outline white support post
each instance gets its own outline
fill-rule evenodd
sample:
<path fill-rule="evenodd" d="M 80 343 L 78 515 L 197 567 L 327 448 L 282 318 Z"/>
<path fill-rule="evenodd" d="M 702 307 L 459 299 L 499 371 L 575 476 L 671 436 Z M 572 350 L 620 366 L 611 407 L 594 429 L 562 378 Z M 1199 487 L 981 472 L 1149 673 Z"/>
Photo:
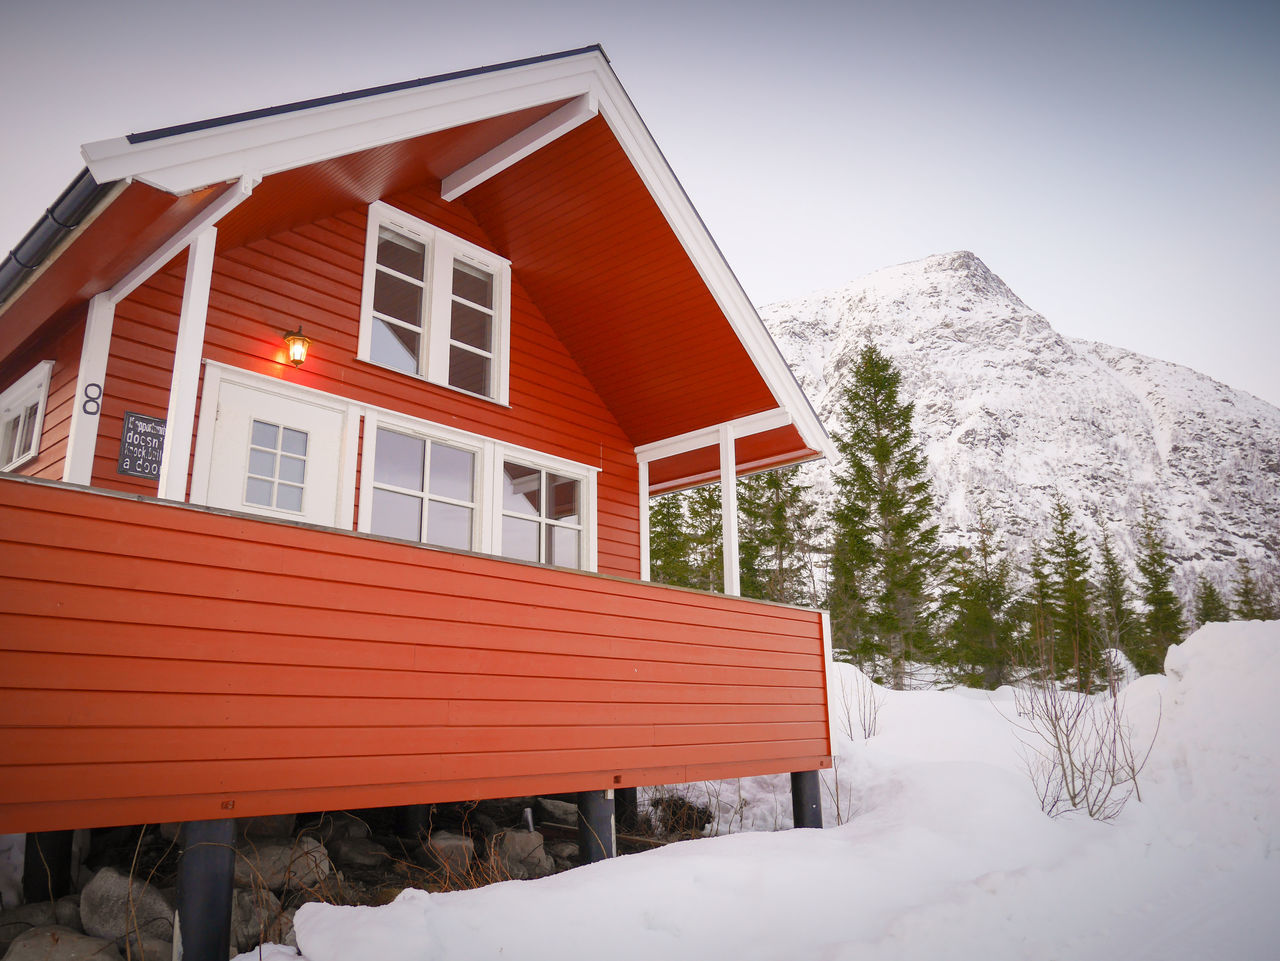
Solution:
<path fill-rule="evenodd" d="M 211 281 L 217 227 L 209 226 L 197 235 L 190 246 L 175 352 L 158 489 L 158 497 L 178 501 L 185 501 L 194 426 L 195 412 Z"/>
<path fill-rule="evenodd" d="M 649 503 L 649 463 L 645 461 L 639 461 L 639 525 L 640 547 L 640 576 L 643 581 L 651 581 L 651 557 Z"/>
<path fill-rule="evenodd" d="M 74 402 L 69 430 L 68 444 L 62 480 L 68 483 L 91 485 L 94 454 L 96 450 L 107 364 L 115 310 L 114 302 L 107 293 L 99 293 L 89 301 Z"/>
<path fill-rule="evenodd" d="M 728 595 L 738 596 L 741 592 L 739 565 L 739 552 L 737 514 L 735 443 L 733 430 L 729 424 L 721 424 L 719 430 L 720 468 L 722 513 L 724 593 Z"/>

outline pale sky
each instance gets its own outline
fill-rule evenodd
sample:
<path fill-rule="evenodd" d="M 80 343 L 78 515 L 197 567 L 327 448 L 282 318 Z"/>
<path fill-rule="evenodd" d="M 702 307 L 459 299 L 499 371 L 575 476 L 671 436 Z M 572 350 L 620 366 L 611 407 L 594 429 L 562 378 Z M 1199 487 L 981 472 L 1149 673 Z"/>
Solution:
<path fill-rule="evenodd" d="M 1280 312 L 1271 294 L 1280 270 L 1280 2 L 1123 2 L 1009 0 L 909 2 L 609 2 L 226 0 L 189 4 L 176 0 L 0 0 L 0 85 L 4 92 L 0 182 L 0 249 L 10 250 L 83 166 L 79 144 L 186 121 L 599 43 L 749 295 L 759 305 L 836 287 L 879 267 L 958 249 L 972 250 L 1060 331 L 1183 363 L 1280 405 Z"/>

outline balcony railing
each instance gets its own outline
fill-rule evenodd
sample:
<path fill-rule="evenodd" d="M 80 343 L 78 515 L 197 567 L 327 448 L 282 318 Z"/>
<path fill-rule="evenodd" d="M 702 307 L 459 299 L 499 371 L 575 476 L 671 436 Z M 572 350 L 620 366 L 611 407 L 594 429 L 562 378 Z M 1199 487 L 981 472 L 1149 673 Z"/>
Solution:
<path fill-rule="evenodd" d="M 384 539 L 22 478 L 3 477 L 0 491 L 0 833 L 575 791 L 828 767 L 830 751 L 823 620 L 820 612 L 411 545 Z"/>

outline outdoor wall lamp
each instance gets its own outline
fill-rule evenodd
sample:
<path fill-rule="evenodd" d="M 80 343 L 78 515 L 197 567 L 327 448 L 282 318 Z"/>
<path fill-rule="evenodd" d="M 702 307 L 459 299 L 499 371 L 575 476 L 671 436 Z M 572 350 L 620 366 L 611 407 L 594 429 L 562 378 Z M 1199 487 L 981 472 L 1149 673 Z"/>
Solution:
<path fill-rule="evenodd" d="M 303 335 L 300 327 L 294 332 L 286 332 L 283 336 L 287 349 L 288 360 L 297 368 L 305 362 L 311 340 Z"/>

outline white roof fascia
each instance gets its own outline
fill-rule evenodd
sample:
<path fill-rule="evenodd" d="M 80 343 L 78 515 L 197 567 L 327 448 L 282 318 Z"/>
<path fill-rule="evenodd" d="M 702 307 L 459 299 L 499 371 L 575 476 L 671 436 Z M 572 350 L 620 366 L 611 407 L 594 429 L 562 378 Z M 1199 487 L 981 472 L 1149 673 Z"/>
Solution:
<path fill-rule="evenodd" d="M 260 177 L 492 117 L 594 93 L 605 75 L 603 58 L 593 52 L 578 56 L 487 73 L 189 132 L 133 144 L 123 137 L 84 145 L 81 150 L 90 172 L 99 183 L 126 178 L 138 180 L 177 195 L 244 176 Z"/>
<path fill-rule="evenodd" d="M 779 407 L 791 413 L 796 428 L 807 445 L 834 463 L 838 457 L 834 446 L 812 406 L 740 284 L 717 247 L 613 71 L 609 69 L 599 109 L 674 230 L 705 283 L 774 395 Z"/>

